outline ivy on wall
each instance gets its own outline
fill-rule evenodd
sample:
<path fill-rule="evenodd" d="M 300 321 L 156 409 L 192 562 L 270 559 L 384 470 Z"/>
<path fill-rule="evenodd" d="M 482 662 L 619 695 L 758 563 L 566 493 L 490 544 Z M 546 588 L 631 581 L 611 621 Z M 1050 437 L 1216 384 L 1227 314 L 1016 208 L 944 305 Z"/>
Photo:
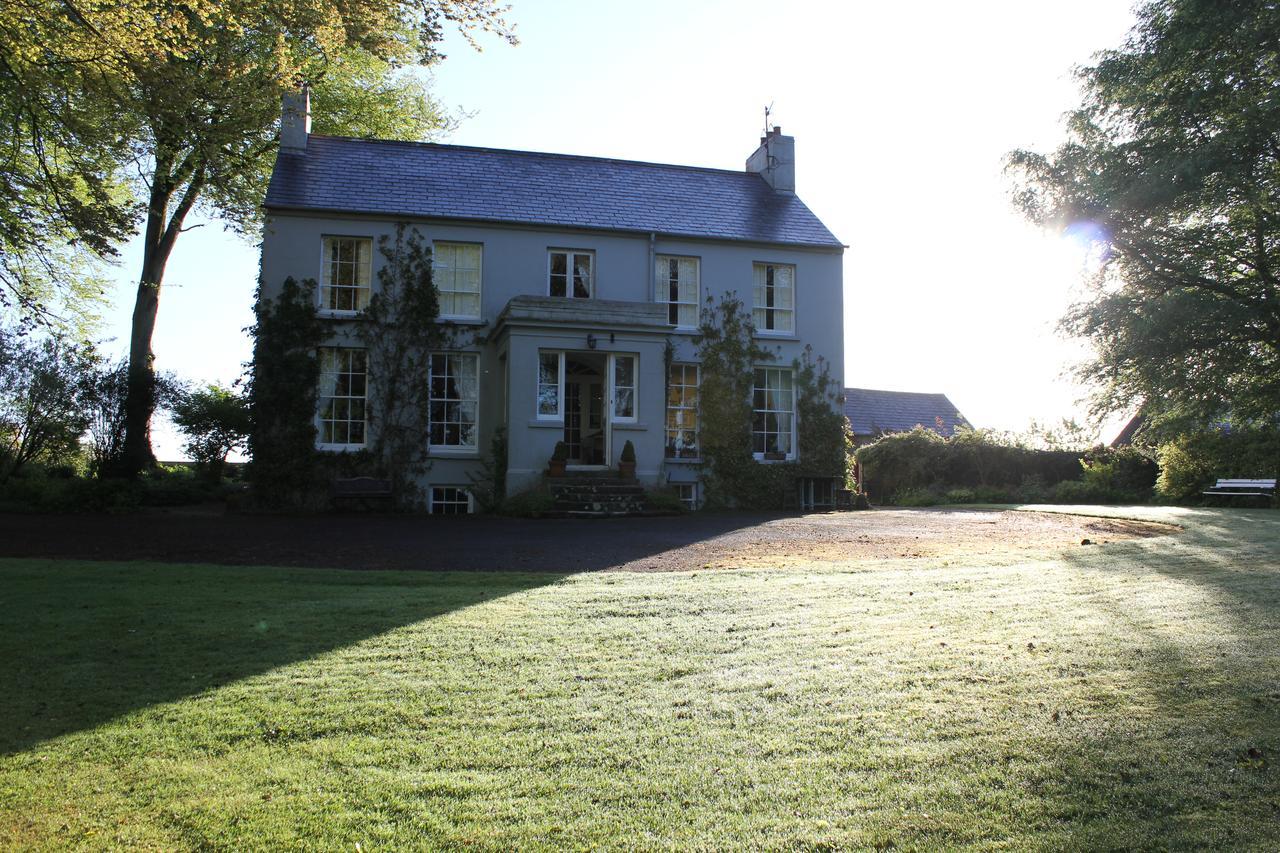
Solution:
<path fill-rule="evenodd" d="M 797 477 L 833 477 L 850 484 L 852 432 L 840 408 L 841 391 L 830 377 L 829 364 L 806 347 L 801 358 L 793 361 L 798 459 L 794 461 L 762 464 L 752 454 L 753 389 L 756 366 L 776 360 L 775 354 L 757 344 L 751 313 L 735 293 L 728 293 L 718 303 L 711 297 L 701 311 L 699 333 L 694 339 L 701 364 L 700 409 L 700 443 L 703 461 L 706 506 L 766 509 L 782 508 L 787 494 L 794 493 Z"/>
<path fill-rule="evenodd" d="M 255 324 L 249 329 L 255 343 L 247 387 L 251 427 L 247 448 L 251 458 L 247 473 L 256 503 L 267 508 L 304 505 L 315 486 L 316 438 L 314 419 L 316 413 L 319 373 L 317 350 L 327 329 L 324 322 L 316 316 L 315 280 L 298 281 L 288 277 L 276 298 L 263 298 L 261 282 L 255 303 Z"/>
<path fill-rule="evenodd" d="M 348 329 L 316 315 L 316 281 L 287 279 L 278 297 L 264 300 L 259 286 L 255 323 L 251 330 L 255 343 L 248 390 L 252 424 L 249 474 L 257 504 L 268 507 L 318 507 L 326 500 L 328 480 L 335 477 L 370 476 L 390 478 L 397 504 L 411 508 L 422 504 L 422 491 L 416 479 L 429 468 L 430 354 L 454 345 L 454 327 L 438 323 L 439 296 L 431 278 L 431 245 L 417 230 L 400 223 L 393 237 L 379 237 L 378 248 L 384 259 L 378 273 L 378 287 L 364 310 L 351 321 L 350 333 L 366 351 L 368 370 L 366 394 L 367 447 L 357 451 L 334 453 L 317 452 L 315 424 L 319 379 L 318 348 L 336 331 L 345 335 Z"/>
<path fill-rule="evenodd" d="M 366 350 L 369 368 L 367 414 L 370 443 L 366 452 L 370 464 L 391 481 L 397 503 L 410 508 L 424 503 L 417 478 L 429 468 L 430 390 L 430 353 L 450 348 L 454 342 L 453 328 L 438 323 L 439 299 L 432 278 L 431 246 L 418 230 L 399 223 L 394 237 L 380 236 L 377 248 L 385 260 L 378 272 L 378 288 L 357 320 L 356 336 Z"/>

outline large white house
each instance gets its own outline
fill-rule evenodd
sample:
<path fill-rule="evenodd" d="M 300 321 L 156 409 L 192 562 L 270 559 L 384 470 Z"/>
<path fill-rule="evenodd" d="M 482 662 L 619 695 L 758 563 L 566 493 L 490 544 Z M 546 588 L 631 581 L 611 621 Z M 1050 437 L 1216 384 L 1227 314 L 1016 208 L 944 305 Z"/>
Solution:
<path fill-rule="evenodd" d="M 772 129 L 740 172 L 557 154 L 313 135 L 306 95 L 286 102 L 280 154 L 268 189 L 261 269 L 264 294 L 270 297 L 287 277 L 319 282 L 317 312 L 333 324 L 332 344 L 322 349 L 317 446 L 339 452 L 366 443 L 366 375 L 377 368 L 343 333 L 377 286 L 377 239 L 407 221 L 431 241 L 442 318 L 479 332 L 463 347 L 431 357 L 432 421 L 422 439 L 434 460 L 424 484 L 435 512 L 469 507 L 466 489 L 496 427 L 506 427 L 509 437 L 508 492 L 523 490 L 540 479 L 558 440 L 567 443 L 570 469 L 602 469 L 615 465 L 627 439 L 634 443 L 641 482 L 672 484 L 690 501 L 697 501 L 700 368 L 692 339 L 705 301 L 733 291 L 751 307 L 758 336 L 778 357 L 755 370 L 753 437 L 760 464 L 796 456 L 798 425 L 791 363 L 807 345 L 830 362 L 837 384 L 843 364 L 842 245 L 795 194 L 795 140 Z"/>

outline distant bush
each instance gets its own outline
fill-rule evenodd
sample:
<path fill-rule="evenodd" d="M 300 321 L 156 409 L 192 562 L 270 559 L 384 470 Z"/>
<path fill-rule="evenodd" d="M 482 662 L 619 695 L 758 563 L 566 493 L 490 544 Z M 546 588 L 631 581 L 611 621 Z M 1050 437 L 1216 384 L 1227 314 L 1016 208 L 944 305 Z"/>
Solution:
<path fill-rule="evenodd" d="M 116 478 L 91 478 L 72 473 L 69 477 L 65 465 L 45 466 L 31 465 L 0 486 L 0 509 L 12 512 L 39 512 L 62 513 L 89 512 L 130 512 L 146 506 L 159 507 L 183 506 L 221 500 L 233 487 L 217 487 L 187 469 L 157 469 L 136 480 Z"/>
<path fill-rule="evenodd" d="M 659 511 L 668 512 L 686 512 L 688 508 L 677 492 L 667 489 L 654 489 L 646 492 L 646 502 L 649 508 Z"/>
<path fill-rule="evenodd" d="M 856 450 L 855 457 L 862 467 L 863 487 L 877 500 L 906 505 L 926 505 L 919 501 L 958 503 L 1065 502 L 1061 494 L 1087 495 L 1093 501 L 1130 502 L 1149 500 L 1158 468 L 1154 460 L 1131 448 L 1117 449 L 1098 447 L 1087 451 L 1035 450 L 1013 442 L 1006 436 L 980 430 L 961 430 L 948 440 L 929 430 L 918 428 L 909 432 L 892 434 Z M 1088 490 L 1068 489 L 1059 494 L 1057 485 L 1067 482 L 1088 482 Z"/>
<path fill-rule="evenodd" d="M 1098 447 L 1085 452 L 1081 461 L 1083 468 L 1083 481 L 1092 487 L 1099 500 L 1114 502 L 1145 502 L 1151 499 L 1160 468 L 1155 459 L 1132 447 L 1114 448 Z"/>
<path fill-rule="evenodd" d="M 1163 499 L 1176 502 L 1199 501 L 1203 490 L 1212 486 L 1217 478 L 1273 478 L 1280 475 L 1280 429 L 1268 427 L 1236 427 L 1180 435 L 1159 445 L 1160 475 L 1156 482 L 1156 493 Z"/>
<path fill-rule="evenodd" d="M 892 501 L 895 505 L 905 507 L 924 507 L 937 505 L 944 502 L 937 493 L 927 488 L 909 488 L 896 493 L 893 497 Z"/>
<path fill-rule="evenodd" d="M 1038 451 L 1011 444 L 999 436 L 981 430 L 960 430 L 953 438 L 945 439 L 930 430 L 918 427 L 912 431 L 887 435 L 872 444 L 858 448 L 854 456 L 861 465 L 864 487 L 875 500 L 896 500 L 898 495 L 924 490 L 938 494 L 957 489 L 970 489 L 976 501 L 980 489 L 985 491 L 984 500 L 997 497 L 1009 500 L 1013 492 L 1028 480 L 1049 485 L 1081 477 L 1080 454 L 1066 451 Z"/>

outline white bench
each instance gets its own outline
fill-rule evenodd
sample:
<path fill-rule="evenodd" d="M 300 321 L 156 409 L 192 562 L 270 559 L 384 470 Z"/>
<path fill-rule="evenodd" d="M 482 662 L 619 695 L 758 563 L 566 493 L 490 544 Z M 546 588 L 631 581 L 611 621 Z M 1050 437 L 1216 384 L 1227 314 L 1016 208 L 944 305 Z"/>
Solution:
<path fill-rule="evenodd" d="M 1235 496 L 1274 497 L 1278 480 L 1274 479 L 1218 479 L 1213 488 L 1206 490 L 1201 494 L 1216 496 Z"/>

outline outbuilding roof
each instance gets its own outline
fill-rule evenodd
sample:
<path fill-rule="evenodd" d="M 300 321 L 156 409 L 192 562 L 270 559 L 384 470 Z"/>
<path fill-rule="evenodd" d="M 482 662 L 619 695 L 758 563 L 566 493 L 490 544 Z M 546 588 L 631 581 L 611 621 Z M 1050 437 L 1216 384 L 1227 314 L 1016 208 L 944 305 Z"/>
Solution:
<path fill-rule="evenodd" d="M 908 431 L 919 425 L 936 432 L 945 437 L 951 437 L 958 426 L 969 427 L 969 423 L 950 400 L 943 394 L 889 391 L 872 389 L 844 388 L 845 412 L 855 435 L 868 436 L 892 432 Z"/>
<path fill-rule="evenodd" d="M 795 195 L 775 191 L 762 177 L 753 173 L 600 158 L 436 144 L 346 138 L 312 134 L 303 153 L 280 153 L 264 201 L 268 210 L 300 210 L 462 220 L 662 234 L 674 236 L 833 248 L 843 245 Z"/>

